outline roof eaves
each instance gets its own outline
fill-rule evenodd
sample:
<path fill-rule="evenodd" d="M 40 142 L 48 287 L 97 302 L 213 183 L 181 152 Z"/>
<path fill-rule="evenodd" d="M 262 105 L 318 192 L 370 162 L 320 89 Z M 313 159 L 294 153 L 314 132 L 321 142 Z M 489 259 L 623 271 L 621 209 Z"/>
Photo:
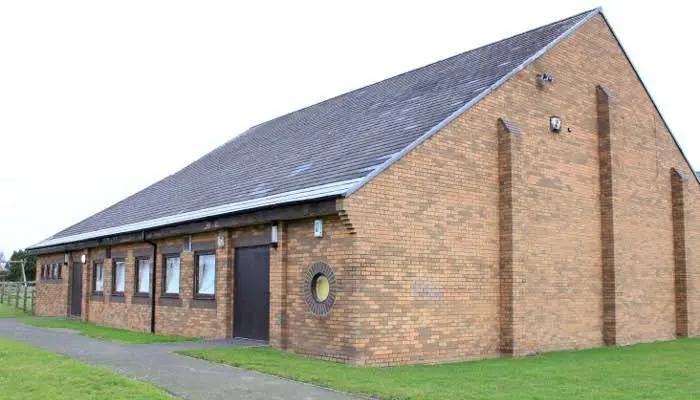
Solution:
<path fill-rule="evenodd" d="M 200 210 L 123 225 L 74 235 L 48 239 L 28 247 L 27 249 L 34 249 L 105 237 L 113 235 L 150 229 L 201 219 L 260 208 L 343 195 L 342 194 L 359 179 L 350 180 L 337 182 L 305 188 L 274 195 L 213 207 Z"/>
<path fill-rule="evenodd" d="M 399 152 L 378 166 L 369 174 L 348 189 L 344 196 L 349 196 L 358 190 L 396 162 L 432 136 L 462 114 L 468 110 L 503 84 L 516 74 L 524 69 L 565 38 L 569 36 L 585 23 L 598 14 L 602 14 L 602 8 L 598 7 L 590 12 L 578 22 L 559 36 L 512 70 L 492 85 L 487 88 L 477 96 L 422 135 L 415 140 Z"/>

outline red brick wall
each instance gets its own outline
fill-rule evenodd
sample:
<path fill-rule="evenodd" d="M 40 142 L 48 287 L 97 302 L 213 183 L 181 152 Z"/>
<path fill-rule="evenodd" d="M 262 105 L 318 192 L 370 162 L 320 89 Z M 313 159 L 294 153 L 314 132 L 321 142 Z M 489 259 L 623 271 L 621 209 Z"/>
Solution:
<path fill-rule="evenodd" d="M 286 348 L 294 352 L 340 361 L 353 361 L 355 356 L 352 339 L 353 328 L 350 324 L 351 313 L 359 311 L 351 308 L 354 302 L 352 295 L 353 271 L 348 267 L 353 257 L 353 245 L 355 238 L 350 234 L 337 216 L 324 218 L 324 233 L 322 238 L 314 237 L 313 231 L 314 219 L 287 222 L 283 226 L 282 243 L 286 240 L 287 247 L 286 292 L 286 319 L 288 323 L 286 330 Z M 335 302 L 328 316 L 320 317 L 313 314 L 309 309 L 303 298 L 303 289 L 304 277 L 312 263 L 322 260 L 331 266 L 337 278 L 334 288 L 336 295 Z M 274 249 L 275 253 L 285 251 L 282 244 Z M 272 263 L 271 270 L 276 270 L 276 264 L 282 267 L 283 263 Z"/>
<path fill-rule="evenodd" d="M 685 206 L 686 261 L 688 296 L 688 326 L 689 336 L 700 336 L 700 246 L 697 244 L 700 243 L 700 201 L 697 195 L 697 190 L 691 176 L 684 184 L 686 189 Z"/>
<path fill-rule="evenodd" d="M 114 270 L 114 264 L 113 259 L 105 259 L 104 250 L 91 250 L 84 268 L 85 286 L 88 303 L 87 312 L 84 307 L 83 315 L 85 320 L 102 325 L 145 332 L 150 331 L 150 304 L 132 304 L 135 287 L 135 260 L 133 252 L 135 248 L 144 249 L 144 243 L 134 245 L 113 246 L 112 251 L 116 253 L 125 252 L 124 260 L 126 264 L 125 287 L 123 301 L 119 302 L 109 298 L 112 291 L 112 282 Z M 104 297 L 96 300 L 92 294 L 92 286 L 93 264 L 97 259 L 104 262 Z"/>
<path fill-rule="evenodd" d="M 60 262 L 64 261 L 64 253 L 59 254 L 48 254 L 38 257 L 36 268 L 37 273 L 36 284 L 35 315 L 40 316 L 63 316 L 67 315 L 69 310 L 68 293 L 69 286 L 70 268 L 65 265 L 61 265 L 61 275 L 62 279 L 58 280 L 46 279 L 41 279 L 41 269 L 42 265 Z"/>
<path fill-rule="evenodd" d="M 194 274 L 195 252 L 181 252 L 180 296 L 179 303 L 172 305 L 166 305 L 159 303 L 156 308 L 156 329 L 158 333 L 172 334 L 184 336 L 198 336 L 210 338 L 230 337 L 231 331 L 229 320 L 225 317 L 230 314 L 230 290 L 227 284 L 230 280 L 230 263 L 227 251 L 229 240 L 224 248 L 216 250 L 217 257 L 216 298 L 214 302 L 194 299 Z M 162 290 L 163 266 L 162 246 L 177 245 L 183 244 L 183 238 L 176 238 L 168 241 L 159 241 L 159 252 L 157 264 L 158 272 L 156 282 L 159 297 Z M 214 242 L 217 238 L 217 233 L 192 236 L 193 245 L 199 242 Z M 226 232 L 221 232 L 225 236 Z"/>
<path fill-rule="evenodd" d="M 231 331 L 225 316 L 230 314 L 228 305 L 230 297 L 228 286 L 230 271 L 227 248 L 217 249 L 217 298 L 213 301 L 193 300 L 194 270 L 194 252 L 181 252 L 180 281 L 180 292 L 179 299 L 168 299 L 161 303 L 160 296 L 162 290 L 163 252 L 164 246 L 182 246 L 184 237 L 158 241 L 158 249 L 156 263 L 156 296 L 158 303 L 156 307 L 156 333 L 212 338 L 229 336 Z M 140 331 L 150 331 L 151 305 L 150 298 L 146 304 L 134 304 L 132 300 L 134 296 L 135 286 L 135 259 L 133 249 L 149 248 L 149 244 L 138 243 L 112 247 L 112 253 L 126 252 L 126 285 L 123 303 L 111 300 L 109 295 L 112 291 L 113 263 L 111 259 L 105 260 L 105 296 L 96 298 L 90 295 L 89 309 L 86 319 L 98 324 Z M 193 235 L 192 239 L 193 245 L 202 242 L 212 242 L 216 240 L 217 233 Z M 92 274 L 92 261 L 104 258 L 104 250 L 92 250 L 89 262 L 90 268 L 86 274 Z M 92 277 L 87 278 L 90 291 L 92 287 Z"/>
<path fill-rule="evenodd" d="M 497 354 L 499 303 L 498 265 L 499 225 L 497 118 L 508 118 L 521 130 L 513 152 L 513 277 L 515 354 L 566 348 L 589 347 L 602 344 L 602 304 L 600 186 L 596 100 L 596 86 L 603 85 L 615 94 L 611 103 L 616 291 L 617 343 L 624 343 L 673 338 L 675 328 L 670 168 L 677 167 L 690 176 L 689 169 L 601 17 L 595 18 L 515 77 L 345 201 L 344 206 L 357 234 L 357 257 L 363 278 L 354 283 L 353 309 L 363 310 L 352 317 L 354 325 L 363 327 L 354 338 L 356 346 L 364 341 L 368 344 L 358 354 L 362 361 L 379 364 L 481 357 Z M 690 331 L 697 335 L 699 306 L 697 251 L 688 248 Z M 693 204 L 697 204 L 698 186 L 692 176 L 686 183 L 688 191 L 686 235 L 690 246 L 700 229 Z M 549 131 L 549 116 L 562 116 L 564 129 L 559 135 Z M 536 75 L 546 72 L 555 76 L 554 84 L 541 86 Z"/>

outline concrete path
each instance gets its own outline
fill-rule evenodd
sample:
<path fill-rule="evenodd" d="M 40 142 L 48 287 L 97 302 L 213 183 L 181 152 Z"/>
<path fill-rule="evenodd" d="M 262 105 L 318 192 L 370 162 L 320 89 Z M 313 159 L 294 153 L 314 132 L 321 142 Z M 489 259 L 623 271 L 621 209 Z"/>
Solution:
<path fill-rule="evenodd" d="M 233 399 L 313 399 L 344 400 L 354 398 L 349 395 L 294 381 L 174 354 L 173 350 L 183 350 L 196 348 L 222 346 L 256 346 L 261 344 L 254 341 L 233 339 L 221 341 L 143 345 L 125 345 L 84 337 L 71 330 L 39 328 L 25 325 L 13 319 L 0 319 L 0 335 L 54 352 L 61 353 L 90 364 L 105 367 L 125 376 L 153 383 L 179 398 L 196 400 Z"/>

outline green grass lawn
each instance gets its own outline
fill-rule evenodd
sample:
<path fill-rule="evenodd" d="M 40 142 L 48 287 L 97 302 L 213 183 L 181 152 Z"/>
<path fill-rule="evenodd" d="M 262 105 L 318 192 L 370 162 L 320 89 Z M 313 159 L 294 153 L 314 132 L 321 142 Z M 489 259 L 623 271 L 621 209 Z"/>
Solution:
<path fill-rule="evenodd" d="M 27 345 L 0 337 L 0 399 L 50 399 L 54 400 L 101 399 L 141 399 L 145 400 L 172 399 L 165 392 L 149 384 L 125 378 L 112 373 L 105 369 L 91 366 L 70 359 L 64 356 L 44 351 Z"/>
<path fill-rule="evenodd" d="M 28 314 L 22 312 L 6 305 L 7 304 L 0 304 L 0 318 L 11 318 L 28 316 Z"/>
<path fill-rule="evenodd" d="M 139 344 L 166 343 L 191 340 L 195 340 L 196 338 L 167 335 L 163 335 L 140 332 L 136 332 L 128 330 L 101 326 L 91 323 L 77 320 L 73 320 L 42 318 L 26 318 L 21 322 L 37 327 L 70 329 L 75 330 L 86 336 L 120 343 Z"/>
<path fill-rule="evenodd" d="M 191 350 L 182 353 L 195 357 L 267 373 L 346 391 L 389 399 L 634 399 L 700 399 L 700 338 L 622 347 L 602 348 L 580 351 L 556 352 L 530 357 L 511 359 L 506 358 L 438 365 L 426 365 L 384 368 L 356 367 L 297 356 L 269 348 L 226 348 Z"/>

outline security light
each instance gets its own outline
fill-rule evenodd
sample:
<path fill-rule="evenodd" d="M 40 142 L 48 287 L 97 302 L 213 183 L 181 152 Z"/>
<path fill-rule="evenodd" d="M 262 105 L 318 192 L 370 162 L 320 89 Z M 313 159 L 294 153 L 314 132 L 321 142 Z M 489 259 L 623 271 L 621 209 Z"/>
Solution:
<path fill-rule="evenodd" d="M 550 127 L 552 131 L 557 133 L 560 132 L 562 122 L 560 117 L 556 116 L 551 116 L 550 119 Z"/>
<path fill-rule="evenodd" d="M 274 244 L 276 244 L 278 241 L 278 227 L 276 224 L 271 226 L 271 233 L 270 242 Z"/>
<path fill-rule="evenodd" d="M 322 237 L 323 235 L 323 221 L 320 219 L 318 219 L 314 221 L 314 236 L 317 237 Z"/>
<path fill-rule="evenodd" d="M 553 76 L 546 73 L 542 73 L 544 74 L 539 75 L 539 78 L 544 82 L 552 83 L 554 79 Z"/>

